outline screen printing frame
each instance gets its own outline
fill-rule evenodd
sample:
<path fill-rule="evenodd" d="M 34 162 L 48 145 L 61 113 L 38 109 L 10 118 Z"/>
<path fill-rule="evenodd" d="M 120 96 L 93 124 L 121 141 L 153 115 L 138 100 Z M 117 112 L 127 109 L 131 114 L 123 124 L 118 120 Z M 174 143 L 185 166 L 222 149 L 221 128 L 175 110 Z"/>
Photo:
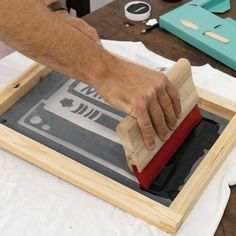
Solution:
<path fill-rule="evenodd" d="M 188 215 L 191 210 L 205 188 L 235 145 L 236 141 L 236 103 L 202 89 L 196 88 L 200 98 L 198 103 L 199 107 L 221 117 L 230 121 L 220 136 L 174 200 L 169 207 L 163 205 L 91 169 L 54 150 L 7 127 L 3 124 L 0 124 L 0 147 L 33 164 L 98 197 L 156 226 L 162 230 L 172 234 L 176 233 L 181 224 Z M 48 68 L 36 62 L 26 71 L 3 89 L 0 93 L 0 115 L 2 114 L 18 101 L 23 96 L 29 91 L 44 77 L 52 71 Z"/>

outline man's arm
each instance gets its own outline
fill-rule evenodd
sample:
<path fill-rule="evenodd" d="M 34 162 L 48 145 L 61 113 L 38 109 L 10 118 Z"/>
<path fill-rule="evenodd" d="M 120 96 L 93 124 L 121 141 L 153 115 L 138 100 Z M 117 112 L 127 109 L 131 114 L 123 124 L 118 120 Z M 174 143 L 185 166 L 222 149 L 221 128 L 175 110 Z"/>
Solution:
<path fill-rule="evenodd" d="M 78 30 L 85 34 L 92 39 L 99 43 L 100 43 L 100 40 L 97 32 L 93 27 L 88 24 L 83 20 L 77 17 L 74 17 L 69 14 L 66 10 L 62 9 L 63 10 L 58 10 L 53 13 L 58 16 L 64 21 L 76 28 Z M 40 0 L 47 6 L 52 3 L 56 1 L 57 0 Z M 61 0 L 60 2 L 66 2 Z"/>
<path fill-rule="evenodd" d="M 122 110 L 136 118 L 146 145 L 150 149 L 154 148 L 154 129 L 162 139 L 167 139 L 171 129 L 175 129 L 176 120 L 181 111 L 179 93 L 167 79 L 165 75 L 128 62 L 124 61 L 113 56 L 84 34 L 78 30 L 66 23 L 49 11 L 41 1 L 31 0 L 23 0 L 19 1 L 11 0 L 0 0 L 0 39 L 4 41 L 12 47 L 26 55 L 65 74 L 74 78 L 78 78 L 82 81 L 94 87 L 101 96 L 109 103 L 115 107 Z"/>
<path fill-rule="evenodd" d="M 106 59 L 109 55 L 98 45 L 88 39 L 88 37 L 71 26 L 49 11 L 41 1 L 25 0 L 18 1 L 10 0 L 0 0 L 0 38 L 14 48 L 26 55 L 42 63 L 50 66 L 70 76 L 77 78 L 81 76 L 85 78 L 89 84 L 95 77 L 102 79 L 102 74 L 105 73 L 106 67 Z M 90 67 L 92 63 L 95 67 Z M 102 58 L 99 60 L 96 58 Z"/>

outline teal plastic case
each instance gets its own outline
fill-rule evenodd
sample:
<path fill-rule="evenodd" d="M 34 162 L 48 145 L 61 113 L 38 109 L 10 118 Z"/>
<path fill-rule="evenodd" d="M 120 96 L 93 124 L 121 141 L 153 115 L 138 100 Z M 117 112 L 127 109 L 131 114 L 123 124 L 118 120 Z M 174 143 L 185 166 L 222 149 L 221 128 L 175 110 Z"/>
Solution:
<path fill-rule="evenodd" d="M 175 9 L 161 16 L 159 20 L 160 27 L 161 27 L 172 33 L 192 45 L 206 53 L 235 70 L 236 70 L 236 20 L 229 18 L 224 19 L 215 15 L 211 12 L 217 13 L 224 12 L 230 9 L 230 0 L 194 0 Z M 204 34 L 209 31 L 228 39 L 227 43 L 222 42 Z M 179 21 L 186 20 L 198 26 L 198 29 L 193 29 L 188 27 L 184 25 Z"/>

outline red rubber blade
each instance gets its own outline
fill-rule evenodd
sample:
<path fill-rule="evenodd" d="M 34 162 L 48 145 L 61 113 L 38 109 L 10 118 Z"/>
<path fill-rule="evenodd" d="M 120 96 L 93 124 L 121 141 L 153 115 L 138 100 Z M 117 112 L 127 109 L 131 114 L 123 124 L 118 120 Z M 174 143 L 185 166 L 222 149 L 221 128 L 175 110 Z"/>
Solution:
<path fill-rule="evenodd" d="M 149 187 L 156 178 L 160 173 L 167 163 L 185 140 L 193 129 L 197 126 L 197 124 L 201 121 L 202 117 L 199 109 L 196 105 L 191 112 L 189 114 L 183 121 L 171 136 L 165 143 L 157 153 L 154 157 L 142 171 L 143 172 L 138 172 L 137 166 L 133 165 L 132 166 L 133 170 L 139 182 L 141 187 L 145 189 L 148 189 Z"/>

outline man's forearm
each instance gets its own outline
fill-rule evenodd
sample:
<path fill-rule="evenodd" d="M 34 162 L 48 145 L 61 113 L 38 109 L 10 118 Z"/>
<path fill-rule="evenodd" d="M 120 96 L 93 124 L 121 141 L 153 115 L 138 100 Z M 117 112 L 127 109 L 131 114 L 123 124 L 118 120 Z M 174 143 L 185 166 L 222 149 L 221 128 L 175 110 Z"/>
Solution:
<path fill-rule="evenodd" d="M 10 0 L 0 0 L 0 39 L 4 41 L 12 47 L 26 55 L 63 73 L 76 78 L 81 77 L 85 80 L 83 81 L 95 86 L 93 81 L 95 77 L 97 81 L 105 75 L 108 71 L 114 57 L 110 56 L 107 52 L 81 32 L 68 25 L 62 20 L 49 11 L 41 1 L 25 0 L 18 1 Z M 14 11 L 10 10 L 14 5 Z"/>
<path fill-rule="evenodd" d="M 118 59 L 108 53 L 99 45 L 74 26 L 74 24 L 70 25 L 67 20 L 63 22 L 62 18 L 50 12 L 42 1 L 30 0 L 0 0 L 0 39 L 24 54 L 69 76 L 77 78 L 93 86 L 105 101 L 136 118 L 142 135 L 144 139 L 146 146 L 153 150 L 155 144 L 154 129 L 163 140 L 168 139 L 171 130 L 175 128 L 176 121 L 181 112 L 180 97 L 178 92 L 168 80 L 164 74 L 156 72 L 129 62 Z"/>

